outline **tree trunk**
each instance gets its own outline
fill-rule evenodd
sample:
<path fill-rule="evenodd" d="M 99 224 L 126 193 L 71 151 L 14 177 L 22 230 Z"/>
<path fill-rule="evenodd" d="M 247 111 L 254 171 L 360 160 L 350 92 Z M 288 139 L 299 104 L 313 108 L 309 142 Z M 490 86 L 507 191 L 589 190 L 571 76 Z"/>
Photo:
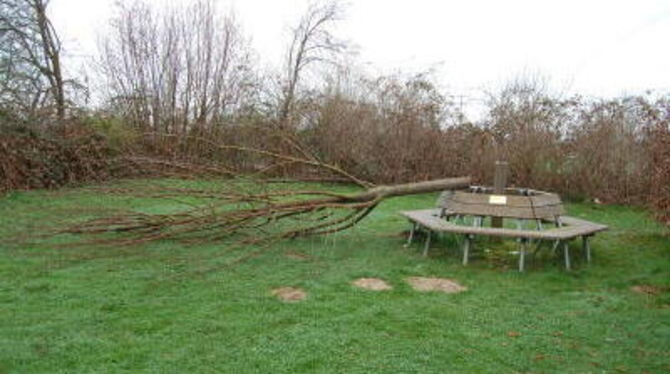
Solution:
<path fill-rule="evenodd" d="M 55 102 L 58 119 L 62 121 L 65 117 L 65 110 L 66 104 L 64 83 L 61 66 L 60 55 L 60 42 L 56 34 L 46 13 L 46 7 L 48 3 L 42 0 L 34 0 L 32 4 L 36 14 L 37 24 L 42 43 L 41 42 L 47 69 L 43 69 L 43 74 L 45 74 L 50 83 Z"/>
<path fill-rule="evenodd" d="M 428 181 L 403 184 L 387 186 L 381 186 L 372 188 L 365 192 L 357 195 L 351 196 L 351 201 L 368 201 L 378 199 L 383 199 L 392 197 L 417 194 L 440 191 L 446 190 L 466 188 L 471 184 L 471 177 L 460 177 L 458 178 L 450 178 Z"/>

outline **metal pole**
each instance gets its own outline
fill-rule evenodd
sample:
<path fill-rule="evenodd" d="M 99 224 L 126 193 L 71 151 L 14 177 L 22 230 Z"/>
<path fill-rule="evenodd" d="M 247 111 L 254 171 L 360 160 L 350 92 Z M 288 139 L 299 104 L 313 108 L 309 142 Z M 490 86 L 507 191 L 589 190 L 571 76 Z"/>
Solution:
<path fill-rule="evenodd" d="M 523 272 L 524 270 L 525 260 L 526 248 L 527 244 L 525 239 L 523 239 L 521 244 L 519 262 L 519 272 Z"/>
<path fill-rule="evenodd" d="M 417 223 L 413 222 L 410 223 L 412 223 L 411 230 L 409 234 L 407 244 L 406 242 L 405 247 L 408 247 L 412 243 L 416 229 L 417 229 Z"/>
<path fill-rule="evenodd" d="M 463 245 L 463 265 L 468 265 L 470 247 L 471 245 L 471 239 L 469 234 L 465 234 L 465 239 Z"/>
<path fill-rule="evenodd" d="M 569 252 L 569 245 L 567 240 L 563 242 L 563 248 L 564 254 L 565 266 L 566 270 L 570 271 L 571 269 L 570 259 Z"/>
<path fill-rule="evenodd" d="M 425 257 L 427 256 L 430 245 L 431 240 L 432 232 L 431 230 L 427 229 L 427 235 L 424 248 L 423 255 Z"/>

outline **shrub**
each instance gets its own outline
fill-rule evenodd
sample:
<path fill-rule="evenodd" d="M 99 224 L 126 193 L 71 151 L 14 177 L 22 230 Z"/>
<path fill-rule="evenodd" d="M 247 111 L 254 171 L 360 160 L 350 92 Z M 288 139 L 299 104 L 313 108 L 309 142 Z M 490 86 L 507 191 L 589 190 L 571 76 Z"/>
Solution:
<path fill-rule="evenodd" d="M 48 131 L 37 131 L 24 123 L 4 121 L 0 127 L 0 191 L 4 192 L 15 189 L 48 188 L 54 188 L 71 183 L 106 179 L 110 174 L 110 154 L 108 145 L 104 138 L 94 133 L 87 127 L 77 123 L 52 129 Z"/>

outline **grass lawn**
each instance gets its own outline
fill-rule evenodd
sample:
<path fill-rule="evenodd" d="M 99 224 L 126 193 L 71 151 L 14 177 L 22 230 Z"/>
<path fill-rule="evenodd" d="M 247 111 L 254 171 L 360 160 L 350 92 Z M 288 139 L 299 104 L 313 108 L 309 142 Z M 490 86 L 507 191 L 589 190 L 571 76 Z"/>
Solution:
<path fill-rule="evenodd" d="M 403 248 L 406 222 L 396 214 L 400 210 L 433 206 L 436 194 L 388 200 L 356 228 L 334 236 L 281 242 L 242 262 L 230 264 L 252 249 L 230 251 L 225 243 L 191 246 L 167 241 L 132 247 L 56 246 L 73 238 L 56 238 L 40 245 L 0 245 L 0 373 L 90 373 L 94 372 L 219 373 L 305 373 L 586 372 L 670 372 L 670 236 L 645 211 L 626 207 L 572 204 L 567 207 L 570 214 L 610 225 L 610 230 L 593 239 L 594 263 L 589 267 L 575 258 L 575 270 L 567 273 L 551 255 L 531 262 L 523 275 L 516 271 L 516 257 L 501 254 L 500 247 L 512 248 L 514 243 L 476 243 L 481 255 L 473 257 L 468 267 L 461 266 L 455 241 L 445 238 L 434 241 L 429 258 L 421 257 L 421 244 Z M 100 214 L 99 208 L 130 208 L 147 212 L 164 212 L 182 209 L 190 202 L 104 195 L 89 188 L 17 192 L 0 199 L 0 239 L 33 233 L 45 225 L 61 225 L 86 215 Z M 415 292 L 404 280 L 412 276 L 448 277 L 469 288 L 464 293 Z M 282 304 L 270 292 L 281 286 L 300 287 L 308 293 L 306 301 Z M 379 277 L 393 286 L 393 290 L 378 292 L 356 289 L 349 283 L 360 277 Z M 214 182 L 152 181 L 170 185 L 210 185 Z M 142 189 L 143 181 L 124 181 L 114 185 Z M 646 286 L 650 293 L 633 292 L 635 286 Z"/>

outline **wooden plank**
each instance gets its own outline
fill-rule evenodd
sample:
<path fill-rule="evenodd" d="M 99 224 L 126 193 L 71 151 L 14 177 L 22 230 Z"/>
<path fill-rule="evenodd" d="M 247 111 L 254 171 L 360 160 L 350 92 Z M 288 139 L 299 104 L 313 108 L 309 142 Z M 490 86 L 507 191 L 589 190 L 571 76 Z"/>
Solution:
<path fill-rule="evenodd" d="M 537 207 L 527 206 L 511 206 L 480 204 L 464 204 L 452 201 L 446 209 L 466 215 L 480 215 L 498 217 L 533 219 L 539 218 L 544 219 L 548 219 L 566 213 L 561 205 Z"/>
<path fill-rule="evenodd" d="M 607 229 L 607 226 L 565 216 L 561 217 L 564 226 L 541 231 L 533 230 L 480 227 L 458 225 L 447 221 L 439 217 L 439 209 L 429 209 L 427 210 L 409 211 L 401 212 L 401 214 L 410 220 L 430 229 L 434 231 L 447 232 L 461 234 L 465 234 L 495 236 L 532 239 L 559 240 L 565 240 L 584 235 L 592 235 L 596 233 Z"/>
<path fill-rule="evenodd" d="M 561 219 L 562 223 L 569 225 L 575 225 L 592 226 L 600 231 L 602 231 L 607 230 L 608 226 L 601 224 L 585 220 L 570 216 L 561 216 Z"/>
<path fill-rule="evenodd" d="M 505 206 L 516 207 L 527 207 L 532 206 L 536 207 L 562 205 L 560 197 L 556 194 L 544 193 L 543 194 L 534 196 L 528 196 L 506 195 L 506 202 Z M 459 202 L 463 204 L 489 204 L 491 194 L 484 194 L 472 193 L 461 191 L 454 191 L 451 195 L 446 198 L 445 201 L 448 205 L 453 202 Z"/>
<path fill-rule="evenodd" d="M 492 195 L 480 193 L 472 193 L 461 191 L 454 191 L 450 193 L 441 195 L 437 206 L 453 211 L 468 215 L 485 215 L 495 217 L 501 217 L 531 219 L 541 218 L 542 219 L 548 219 L 558 215 L 564 215 L 565 211 L 559 196 L 555 194 L 538 191 L 536 196 L 506 195 L 504 205 L 491 204 L 490 199 Z"/>

